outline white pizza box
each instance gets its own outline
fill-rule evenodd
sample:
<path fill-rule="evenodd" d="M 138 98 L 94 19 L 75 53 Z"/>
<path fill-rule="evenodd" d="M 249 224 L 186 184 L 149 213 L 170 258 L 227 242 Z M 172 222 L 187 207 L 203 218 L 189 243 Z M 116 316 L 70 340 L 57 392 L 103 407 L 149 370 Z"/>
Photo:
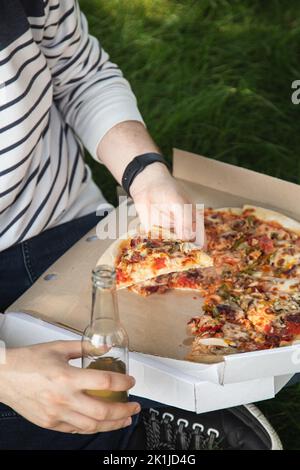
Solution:
<path fill-rule="evenodd" d="M 194 296 L 180 293 L 168 293 L 163 296 L 153 295 L 147 300 L 123 290 L 119 298 L 121 319 L 129 333 L 131 348 L 131 369 L 138 380 L 134 392 L 138 395 L 172 405 L 201 412 L 271 398 L 286 384 L 293 373 L 300 371 L 299 346 L 227 356 L 221 363 L 208 365 L 191 363 L 183 360 L 188 347 L 183 334 L 186 321 L 197 313 L 199 305 Z M 300 199 L 300 186 L 284 181 L 186 152 L 174 150 L 174 174 L 195 202 L 202 202 L 211 207 L 240 206 L 246 203 L 273 209 L 300 220 L 300 207 L 294 202 Z M 108 239 L 100 240 L 95 237 L 95 229 L 91 231 L 43 274 L 37 282 L 10 307 L 7 311 L 28 313 L 49 323 L 80 332 L 84 329 L 90 318 L 91 289 L 90 274 L 100 256 L 113 242 Z M 119 208 L 102 221 L 100 225 L 105 225 L 111 216 L 118 220 Z"/>
<path fill-rule="evenodd" d="M 276 387 L 273 377 L 271 377 L 223 386 L 219 382 L 217 365 L 211 368 L 203 367 L 181 369 L 150 355 L 129 352 L 129 372 L 136 377 L 136 385 L 131 391 L 131 395 L 135 395 L 200 413 L 265 399 L 273 397 L 276 391 Z M 5 315 L 0 315 L 0 337 L 7 347 L 18 347 L 58 340 L 80 340 L 81 336 L 79 334 L 24 313 L 18 312 L 11 312 Z M 76 367 L 80 367 L 80 359 L 70 361 L 70 364 Z"/>

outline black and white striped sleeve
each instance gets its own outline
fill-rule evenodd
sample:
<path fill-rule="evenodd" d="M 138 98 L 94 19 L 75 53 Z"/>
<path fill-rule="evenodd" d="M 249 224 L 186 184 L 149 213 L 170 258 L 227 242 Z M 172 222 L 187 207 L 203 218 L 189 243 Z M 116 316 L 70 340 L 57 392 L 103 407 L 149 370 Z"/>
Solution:
<path fill-rule="evenodd" d="M 131 120 L 144 122 L 138 109 L 136 99 L 127 80 L 123 76 L 118 66 L 110 62 L 108 55 L 99 44 L 98 40 L 89 34 L 86 17 L 82 14 L 76 0 L 49 0 L 46 8 L 47 20 L 45 26 L 43 39 L 40 45 L 47 60 L 53 79 L 54 98 L 65 120 L 73 129 L 93 157 L 97 159 L 96 150 L 99 142 L 108 131 L 118 123 Z"/>

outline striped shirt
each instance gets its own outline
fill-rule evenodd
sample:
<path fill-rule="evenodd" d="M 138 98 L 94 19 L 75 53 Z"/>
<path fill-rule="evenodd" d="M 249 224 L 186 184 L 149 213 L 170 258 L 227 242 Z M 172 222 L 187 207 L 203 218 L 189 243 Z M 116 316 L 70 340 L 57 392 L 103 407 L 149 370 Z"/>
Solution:
<path fill-rule="evenodd" d="M 96 158 L 97 145 L 108 130 L 118 123 L 129 120 L 142 121 L 134 96 L 128 83 L 117 66 L 109 61 L 109 56 L 101 47 L 96 39 L 88 34 L 87 20 L 80 11 L 77 0 L 0 0 L 0 251 L 35 235 L 44 230 L 96 210 L 99 203 L 104 200 L 100 191 L 92 180 L 90 171 L 84 161 L 83 145 Z"/>

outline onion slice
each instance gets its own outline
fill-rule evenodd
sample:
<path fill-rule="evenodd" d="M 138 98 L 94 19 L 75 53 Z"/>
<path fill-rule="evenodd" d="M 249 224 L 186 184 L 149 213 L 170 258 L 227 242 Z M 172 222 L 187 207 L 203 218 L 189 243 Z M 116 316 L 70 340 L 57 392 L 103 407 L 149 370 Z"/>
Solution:
<path fill-rule="evenodd" d="M 221 338 L 203 338 L 198 340 L 199 343 L 204 345 L 207 346 L 213 346 L 228 347 L 228 344 Z"/>

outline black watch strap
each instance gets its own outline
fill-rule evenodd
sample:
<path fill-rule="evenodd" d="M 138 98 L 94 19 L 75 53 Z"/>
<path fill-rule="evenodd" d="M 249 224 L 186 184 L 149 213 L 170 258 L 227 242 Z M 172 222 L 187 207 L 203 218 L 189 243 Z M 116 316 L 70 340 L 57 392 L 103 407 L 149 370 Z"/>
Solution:
<path fill-rule="evenodd" d="M 125 169 L 122 179 L 122 185 L 127 194 L 130 196 L 130 187 L 132 183 L 135 178 L 144 168 L 153 163 L 158 162 L 165 164 L 168 168 L 168 165 L 163 156 L 157 153 L 146 153 L 136 157 L 129 163 Z"/>

